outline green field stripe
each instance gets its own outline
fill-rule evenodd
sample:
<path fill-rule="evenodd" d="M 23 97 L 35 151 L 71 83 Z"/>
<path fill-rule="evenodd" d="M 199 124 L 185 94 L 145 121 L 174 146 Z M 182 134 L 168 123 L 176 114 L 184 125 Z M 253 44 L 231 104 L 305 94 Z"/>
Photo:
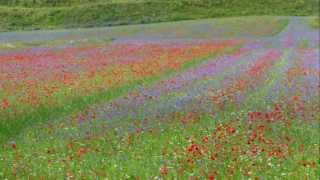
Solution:
<path fill-rule="evenodd" d="M 266 74 L 268 74 L 267 76 L 268 78 L 264 85 L 260 85 L 261 87 L 248 94 L 249 94 L 249 96 L 244 103 L 246 108 L 248 111 L 254 109 L 252 108 L 266 107 L 267 105 L 268 104 L 263 104 L 260 102 L 267 102 L 262 100 L 266 98 L 265 97 L 269 94 L 271 88 L 283 77 L 285 72 L 281 70 L 283 69 L 283 67 L 287 66 L 289 61 L 288 56 L 290 52 L 290 50 L 285 50 L 283 55 L 281 58 L 281 60 L 276 63 L 271 71 Z M 261 100 L 262 101 L 259 101 L 257 100 Z M 257 102 L 258 104 L 254 103 Z"/>

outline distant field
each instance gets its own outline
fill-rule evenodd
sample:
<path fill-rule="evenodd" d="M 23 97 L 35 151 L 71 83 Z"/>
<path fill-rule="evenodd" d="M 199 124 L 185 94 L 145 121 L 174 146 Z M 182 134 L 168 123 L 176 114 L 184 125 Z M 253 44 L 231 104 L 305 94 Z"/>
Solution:
<path fill-rule="evenodd" d="M 95 0 L 91 1 L 87 0 L 83 1 L 71 0 L 67 1 L 58 0 L 54 1 L 34 0 L 22 0 L 12 1 L 2 0 L 0 3 L 0 31 L 34 30 L 35 29 L 50 29 L 80 27 L 112 26 L 116 25 L 133 24 L 142 24 L 146 23 L 195 19 L 218 17 L 233 16 L 262 15 L 279 15 L 302 16 L 317 15 L 319 8 L 319 0 L 254 0 L 256 1 L 248 0 L 151 0 L 141 0 L 137 1 L 131 0 Z"/>

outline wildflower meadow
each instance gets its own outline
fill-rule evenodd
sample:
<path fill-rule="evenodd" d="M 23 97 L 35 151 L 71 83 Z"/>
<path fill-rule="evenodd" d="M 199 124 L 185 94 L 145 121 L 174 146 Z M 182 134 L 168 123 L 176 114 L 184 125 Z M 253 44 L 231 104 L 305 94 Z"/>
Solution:
<path fill-rule="evenodd" d="M 243 17 L 224 18 L 99 28 L 0 33 L 0 179 L 211 179 L 318 179 L 320 175 L 319 158 L 319 137 L 320 104 L 319 100 L 320 80 L 319 50 L 320 44 L 319 27 L 315 25 L 319 19 L 312 17 L 249 16 Z"/>

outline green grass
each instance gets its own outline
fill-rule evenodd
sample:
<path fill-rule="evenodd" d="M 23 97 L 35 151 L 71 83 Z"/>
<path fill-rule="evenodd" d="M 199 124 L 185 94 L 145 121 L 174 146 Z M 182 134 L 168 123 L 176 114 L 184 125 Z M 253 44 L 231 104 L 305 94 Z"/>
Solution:
<path fill-rule="evenodd" d="M 315 17 L 317 18 L 312 18 L 309 23 L 310 23 L 310 26 L 314 28 L 320 28 L 320 21 L 319 17 Z"/>
<path fill-rule="evenodd" d="M 4 0 L 0 0 L 0 4 L 3 5 L 12 6 L 31 7 L 55 7 L 68 6 L 81 5 L 85 5 L 95 3 L 129 3 L 140 2 L 153 1 L 157 1 L 155 0 L 48 0 L 10 0 L 12 1 Z"/>
<path fill-rule="evenodd" d="M 66 28 L 83 27 L 108 26 L 130 24 L 138 24 L 181 20 L 233 16 L 262 15 L 304 16 L 316 15 L 319 9 L 319 0 L 259 0 L 255 1 L 247 0 L 238 1 L 232 0 L 217 1 L 205 0 L 196 1 L 176 0 L 170 1 L 166 0 L 158 1 L 140 1 L 136 2 L 130 1 L 97 1 L 90 3 L 78 3 L 75 1 L 72 3 L 62 3 L 58 6 L 44 3 L 43 5 L 30 7 L 30 3 L 6 4 L 4 0 L 0 8 L 0 31 L 32 30 L 37 29 L 49 29 Z"/>
<path fill-rule="evenodd" d="M 0 178 L 37 178 L 62 179 L 68 177 L 79 179 L 114 178 L 118 179 L 135 178 L 146 179 L 165 176 L 170 179 L 195 177 L 200 178 L 207 178 L 212 172 L 217 172 L 219 178 L 231 177 L 238 179 L 259 177 L 268 178 L 288 178 L 299 179 L 304 176 L 312 179 L 320 175 L 314 163 L 318 161 L 319 146 L 317 137 L 319 137 L 318 126 L 316 122 L 305 122 L 295 119 L 286 122 L 291 124 L 289 128 L 283 123 L 257 123 L 255 127 L 264 126 L 268 129 L 262 136 L 272 139 L 274 146 L 267 146 L 259 141 L 254 142 L 258 147 L 265 148 L 265 152 L 260 152 L 255 156 L 249 155 L 252 147 L 246 143 L 252 131 L 246 120 L 245 112 L 233 112 L 228 108 L 229 117 L 221 116 L 210 117 L 210 115 L 204 114 L 187 124 L 182 124 L 179 118 L 168 117 L 167 122 L 156 125 L 151 129 L 137 133 L 121 133 L 120 129 L 109 129 L 106 133 L 98 135 L 92 134 L 85 138 L 65 138 L 56 134 L 68 134 L 80 131 L 79 127 L 55 125 L 51 127 L 38 127 L 16 140 L 17 148 L 13 149 L 9 144 L 0 149 Z M 211 143 L 217 142 L 217 136 L 213 136 L 213 132 L 219 132 L 218 126 L 225 128 L 232 127 L 236 128 L 236 133 L 223 137 L 228 143 L 222 145 L 222 150 L 217 150 Z M 190 138 L 196 144 L 208 151 L 201 155 L 190 155 L 186 149 L 192 145 Z M 291 152 L 284 157 L 273 157 L 268 154 L 279 145 L 286 152 L 286 144 Z M 240 145 L 240 151 L 246 154 L 231 153 L 232 148 Z M 162 175 L 159 168 L 168 167 L 168 175 Z M 218 153 L 218 160 L 210 160 L 210 153 Z M 205 136 L 209 136 L 209 143 L 203 142 Z M 233 177 L 230 174 L 230 166 L 234 171 Z M 187 163 L 188 159 L 192 159 L 193 163 Z M 251 175 L 245 175 L 247 170 Z M 303 161 L 310 164 L 304 165 Z M 302 144 L 304 148 L 302 152 L 301 148 Z M 238 118 L 240 121 L 233 120 Z"/>

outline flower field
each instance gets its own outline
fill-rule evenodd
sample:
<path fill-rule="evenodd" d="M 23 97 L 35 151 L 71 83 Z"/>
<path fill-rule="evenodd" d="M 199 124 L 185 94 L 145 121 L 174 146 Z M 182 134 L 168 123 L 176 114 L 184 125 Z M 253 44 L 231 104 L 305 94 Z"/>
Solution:
<path fill-rule="evenodd" d="M 319 166 L 319 135 L 320 105 L 319 101 L 320 79 L 319 50 L 320 44 L 319 29 L 311 24 L 315 19 L 311 17 L 262 17 L 228 18 L 103 28 L 68 30 L 0 33 L 0 179 L 7 179 L 276 179 L 318 179 L 320 175 Z"/>

